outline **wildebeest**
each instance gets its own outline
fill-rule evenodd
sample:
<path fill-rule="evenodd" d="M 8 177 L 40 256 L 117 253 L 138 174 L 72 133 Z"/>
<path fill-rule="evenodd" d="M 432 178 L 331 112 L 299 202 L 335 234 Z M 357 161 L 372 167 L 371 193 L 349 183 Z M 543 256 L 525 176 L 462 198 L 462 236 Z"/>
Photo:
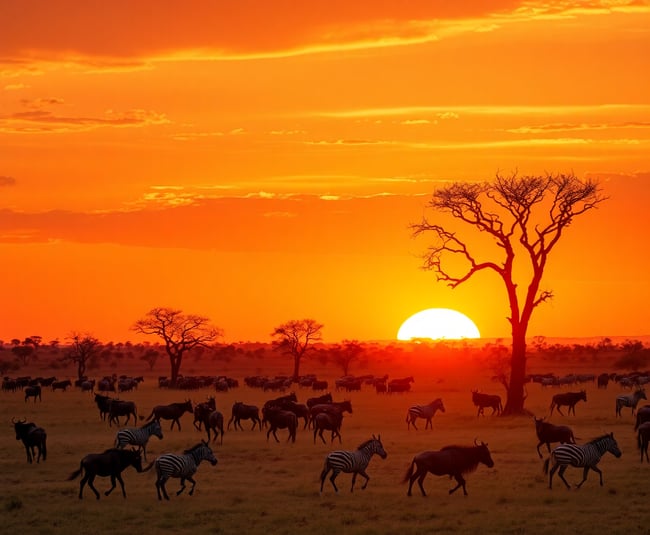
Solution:
<path fill-rule="evenodd" d="M 267 442 L 271 433 L 272 433 L 276 441 L 279 442 L 276 432 L 277 429 L 287 429 L 289 433 L 288 439 L 295 443 L 296 439 L 297 423 L 297 416 L 292 411 L 286 411 L 276 407 L 271 407 L 263 409 L 263 421 L 270 423 L 267 433 Z"/>
<path fill-rule="evenodd" d="M 26 418 L 17 422 L 14 417 L 12 420 L 16 435 L 16 440 L 21 440 L 25 448 L 27 457 L 27 462 L 31 464 L 35 455 L 35 450 L 37 450 L 36 462 L 39 463 L 41 458 L 45 461 L 47 457 L 47 452 L 46 443 L 47 435 L 44 429 L 31 422 L 27 423 Z"/>
<path fill-rule="evenodd" d="M 310 410 L 306 404 L 298 403 L 291 401 L 284 401 L 279 406 L 281 409 L 290 411 L 294 413 L 297 418 L 304 418 L 304 424 L 303 429 L 306 429 L 308 427 L 310 416 Z"/>
<path fill-rule="evenodd" d="M 194 412 L 194 420 L 193 424 L 196 429 L 200 430 L 202 426 L 212 412 L 216 410 L 216 403 L 215 398 L 211 396 L 207 401 L 201 403 L 197 403 L 194 407 L 193 414 Z"/>
<path fill-rule="evenodd" d="M 259 415 L 259 408 L 254 405 L 248 405 L 241 402 L 235 402 L 232 407 L 232 414 L 227 426 L 229 430 L 231 425 L 234 421 L 234 427 L 236 430 L 238 426 L 242 430 L 241 420 L 252 419 L 252 425 L 251 430 L 253 430 L 257 424 L 261 432 L 262 427 Z"/>
<path fill-rule="evenodd" d="M 137 410 L 135 402 L 118 400 L 114 399 L 110 401 L 108 414 L 109 418 L 109 426 L 112 426 L 113 420 L 119 426 L 119 416 L 127 416 L 124 425 L 126 425 L 129 421 L 132 415 L 135 423 L 137 422 Z"/>
<path fill-rule="evenodd" d="M 472 390 L 472 401 L 474 405 L 478 407 L 477 416 L 484 415 L 484 409 L 487 407 L 492 409 L 491 415 L 497 414 L 501 414 L 503 409 L 500 395 L 494 395 L 481 393 L 477 390 Z"/>
<path fill-rule="evenodd" d="M 454 478 L 458 484 L 448 492 L 451 494 L 461 487 L 467 496 L 466 483 L 463 475 L 474 471 L 480 463 L 484 464 L 489 468 L 495 466 L 486 443 L 478 444 L 475 439 L 475 446 L 447 446 L 438 451 L 425 451 L 418 454 L 414 457 L 403 479 L 403 483 L 409 482 L 407 495 L 412 496 L 412 486 L 416 479 L 420 488 L 422 496 L 427 496 L 423 486 L 423 482 L 428 472 L 438 476 L 447 475 Z"/>
<path fill-rule="evenodd" d="M 406 419 L 407 427 L 409 430 L 411 424 L 417 431 L 416 422 L 417 418 L 422 418 L 426 420 L 425 427 L 425 431 L 428 427 L 432 427 L 432 420 L 437 410 L 439 410 L 444 413 L 445 411 L 445 407 L 440 397 L 428 404 L 424 405 L 415 405 L 410 407 L 407 412 Z"/>
<path fill-rule="evenodd" d="M 69 380 L 62 380 L 60 381 L 54 381 L 51 385 L 53 391 L 58 390 L 63 390 L 64 392 L 68 389 L 67 388 L 72 386 L 72 382 Z"/>
<path fill-rule="evenodd" d="M 637 437 L 638 447 L 641 453 L 641 463 L 643 461 L 644 453 L 648 463 L 650 460 L 648 457 L 648 447 L 650 440 L 650 421 L 646 421 L 638 426 L 637 433 Z"/>
<path fill-rule="evenodd" d="M 111 402 L 114 400 L 110 397 L 105 395 L 94 393 L 94 400 L 98 408 L 101 420 L 105 420 L 107 415 L 109 414 Z"/>
<path fill-rule="evenodd" d="M 387 384 L 387 393 L 402 392 L 406 392 L 410 390 L 410 383 L 414 382 L 414 378 L 411 376 L 408 377 L 390 380 Z"/>
<path fill-rule="evenodd" d="M 567 412 L 569 416 L 572 411 L 575 416 L 575 406 L 580 400 L 587 401 L 586 390 L 582 390 L 579 392 L 570 392 L 557 394 L 552 397 L 552 401 L 550 407 L 550 415 L 552 415 L 555 407 L 559 413 L 564 416 L 561 410 L 561 406 L 565 405 L 569 407 Z"/>
<path fill-rule="evenodd" d="M 326 457 L 323 469 L 320 476 L 320 491 L 322 494 L 325 479 L 330 470 L 333 471 L 330 480 L 336 492 L 338 493 L 338 489 L 335 483 L 335 479 L 341 472 L 348 473 L 353 473 L 351 488 L 351 493 L 353 491 L 357 476 L 360 475 L 366 479 L 361 489 L 366 489 L 370 478 L 365 471 L 373 455 L 377 454 L 383 459 L 387 458 L 387 454 L 383 447 L 379 434 L 376 438 L 373 434 L 372 438 L 364 442 L 358 447 L 356 451 L 346 451 L 342 450 L 330 452 Z"/>
<path fill-rule="evenodd" d="M 350 400 L 343 400 L 345 401 L 327 403 L 314 405 L 310 409 L 310 426 L 313 422 L 313 421 L 317 414 L 324 412 L 335 412 L 340 413 L 347 412 L 353 414 L 352 405 Z"/>
<path fill-rule="evenodd" d="M 326 442 L 323 436 L 323 431 L 327 430 L 331 431 L 331 443 L 338 436 L 340 444 L 341 442 L 341 436 L 340 432 L 343 416 L 342 412 L 335 412 L 331 413 L 323 412 L 316 415 L 313 422 L 314 432 L 314 444 L 316 441 L 317 434 L 325 444 Z"/>
<path fill-rule="evenodd" d="M 597 378 L 597 387 L 600 388 L 607 388 L 610 379 L 609 374 L 605 373 L 601 373 Z"/>
<path fill-rule="evenodd" d="M 539 442 L 537 445 L 537 450 L 540 460 L 543 456 L 539 449 L 541 445 L 546 444 L 549 454 L 551 450 L 550 444 L 555 442 L 575 444 L 575 438 L 573 432 L 569 426 L 558 426 L 544 421 L 544 418 L 538 418 L 534 417 L 535 429 Z"/>
<path fill-rule="evenodd" d="M 123 497 L 126 498 L 125 486 L 121 475 L 122 471 L 129 466 L 133 466 L 138 472 L 142 472 L 141 455 L 139 451 L 134 449 L 122 449 L 112 448 L 106 450 L 102 453 L 88 454 L 81 460 L 79 469 L 71 473 L 67 480 L 72 480 L 79 476 L 82 472 L 85 472 L 80 484 L 79 499 L 83 499 L 83 489 L 86 483 L 95 494 L 98 500 L 100 497 L 99 493 L 93 484 L 96 476 L 111 478 L 111 488 L 104 493 L 106 497 L 113 491 L 116 486 L 115 480 L 119 481 L 122 491 Z"/>
<path fill-rule="evenodd" d="M 647 399 L 645 389 L 639 387 L 634 393 L 626 395 L 621 395 L 617 396 L 616 401 L 616 416 L 621 416 L 621 409 L 624 407 L 632 407 L 632 415 L 635 415 L 636 408 L 640 399 Z"/>
<path fill-rule="evenodd" d="M 211 436 L 211 430 L 214 434 L 212 441 L 216 441 L 217 438 L 220 434 L 221 438 L 221 444 L 223 444 L 224 430 L 224 419 L 223 415 L 220 411 L 216 410 L 212 411 L 205 421 L 205 426 L 208 438 L 208 442 L 210 442 Z"/>
<path fill-rule="evenodd" d="M 159 405 L 154 407 L 151 413 L 146 419 L 147 422 L 153 418 L 157 420 L 163 419 L 168 420 L 172 420 L 170 428 L 171 430 L 176 422 L 179 431 L 181 430 L 180 419 L 185 412 L 192 414 L 193 413 L 193 409 L 191 400 L 187 400 L 181 403 L 181 402 L 164 405 Z"/>
<path fill-rule="evenodd" d="M 634 430 L 637 431 L 640 425 L 643 423 L 650 421 L 650 405 L 645 405 L 638 409 L 636 415 L 636 419 L 635 423 Z"/>
<path fill-rule="evenodd" d="M 25 398 L 25 402 L 27 402 L 28 398 L 33 397 L 35 403 L 37 399 L 42 402 L 41 394 L 42 390 L 40 385 L 35 385 L 31 386 L 25 387 L 24 392 Z"/>
<path fill-rule="evenodd" d="M 589 470 L 590 469 L 598 473 L 600 477 L 600 485 L 603 486 L 603 479 L 602 472 L 597 466 L 601 458 L 606 452 L 610 452 L 617 458 L 621 458 L 621 452 L 612 432 L 599 437 L 583 445 L 571 444 L 563 444 L 556 447 L 552 452 L 550 457 L 546 459 L 543 465 L 544 474 L 549 474 L 549 488 L 552 488 L 552 481 L 554 473 L 559 469 L 558 474 L 569 490 L 570 486 L 564 477 L 564 473 L 568 466 L 583 467 L 583 479 L 577 486 L 578 489 L 586 481 Z M 549 473 L 549 466 L 552 461 L 553 465 Z"/>
<path fill-rule="evenodd" d="M 331 393 L 327 393 L 320 396 L 309 398 L 307 399 L 306 404 L 310 409 L 315 405 L 319 404 L 332 403 L 333 399 Z"/>

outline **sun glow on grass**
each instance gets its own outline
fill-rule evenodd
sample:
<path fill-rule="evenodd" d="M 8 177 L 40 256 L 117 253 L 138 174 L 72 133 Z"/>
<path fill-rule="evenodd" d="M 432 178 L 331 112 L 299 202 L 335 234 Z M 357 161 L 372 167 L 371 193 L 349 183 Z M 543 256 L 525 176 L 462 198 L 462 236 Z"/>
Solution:
<path fill-rule="evenodd" d="M 480 338 L 480 333 L 477 327 L 472 320 L 462 313 L 452 309 L 442 308 L 433 308 L 421 311 L 413 315 L 403 322 L 397 334 L 397 339 L 405 341 L 415 339 L 449 339 Z"/>

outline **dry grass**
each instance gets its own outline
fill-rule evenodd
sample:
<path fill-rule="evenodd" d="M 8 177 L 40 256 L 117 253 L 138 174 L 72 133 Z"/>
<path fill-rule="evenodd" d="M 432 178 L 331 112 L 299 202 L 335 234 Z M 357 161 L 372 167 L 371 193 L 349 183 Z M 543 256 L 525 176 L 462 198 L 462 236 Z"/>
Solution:
<path fill-rule="evenodd" d="M 368 471 L 371 479 L 367 489 L 349 493 L 350 475 L 339 475 L 340 495 L 335 494 L 328 480 L 321 496 L 318 479 L 326 452 L 340 447 L 313 443 L 311 432 L 300 430 L 296 444 L 285 442 L 286 430 L 279 433 L 282 443 L 267 442 L 265 432 L 227 432 L 223 444 L 213 446 L 220 464 L 199 466 L 195 496 L 171 494 L 170 503 L 157 501 L 153 471 L 141 475 L 129 468 L 124 474 L 128 497 L 125 501 L 118 490 L 97 502 L 87 488 L 82 502 L 77 497 L 79 481 L 65 481 L 85 453 L 101 451 L 111 446 L 117 429 L 100 420 L 91 396 L 74 390 L 67 393 L 44 391 L 42 403 L 24 403 L 21 393 L 0 393 L 0 418 L 6 430 L 0 434 L 0 507 L 3 532 L 40 535 L 64 533 L 129 534 L 139 531 L 154 533 L 340 534 L 421 533 L 647 533 L 647 482 L 650 466 L 639 462 L 630 410 L 624 410 L 623 418 L 615 418 L 614 399 L 619 390 L 615 385 L 604 391 L 588 384 L 588 402 L 576 405 L 576 417 L 553 416 L 551 421 L 571 424 L 580 442 L 613 430 L 623 452 L 621 460 L 608 454 L 601 463 L 606 484 L 601 488 L 594 472 L 582 489 L 568 491 L 559 484 L 550 491 L 535 450 L 536 441 L 532 418 L 477 418 L 470 394 L 472 387 L 499 393 L 501 388 L 482 375 L 454 374 L 430 364 L 418 367 L 412 393 L 382 397 L 369 389 L 356 393 L 334 395 L 351 399 L 355 414 L 344 419 L 342 449 L 353 449 L 373 433 L 381 433 L 388 459 L 373 458 Z M 401 480 L 413 455 L 423 450 L 436 449 L 449 444 L 470 444 L 475 437 L 488 443 L 496 466 L 491 470 L 482 465 L 467 477 L 469 496 L 447 494 L 453 481 L 429 475 L 424 483 L 429 496 L 422 498 L 416 488 L 410 499 Z M 27 465 L 22 444 L 16 441 L 10 423 L 11 417 L 26 417 L 45 427 L 48 433 L 48 460 L 42 464 Z M 149 442 L 149 460 L 161 453 L 181 451 L 205 436 L 192 427 L 192 417 L 184 415 L 182 431 L 169 431 L 169 423 L 163 423 L 164 439 Z M 406 431 L 406 409 L 414 403 L 426 403 L 441 396 L 448 412 L 435 415 L 433 431 Z M 148 377 L 139 391 L 121 396 L 135 401 L 145 417 L 155 404 L 184 400 L 186 393 L 157 389 L 154 377 Z M 227 421 L 234 401 L 260 404 L 274 395 L 242 386 L 227 393 L 213 393 Z M 553 391 L 536 385 L 529 385 L 527 407 L 537 415 L 546 415 Z M 191 392 L 192 401 L 203 401 L 212 391 Z M 568 469 L 568 481 L 579 482 L 580 471 Z M 300 402 L 313 395 L 312 391 L 296 389 Z M 402 362 L 391 375 L 400 376 L 410 363 Z M 100 492 L 108 488 L 109 480 L 97 479 Z M 228 371 L 241 380 L 246 369 Z M 174 492 L 179 481 L 171 480 L 167 488 Z M 565 362 L 565 371 L 575 371 Z"/>

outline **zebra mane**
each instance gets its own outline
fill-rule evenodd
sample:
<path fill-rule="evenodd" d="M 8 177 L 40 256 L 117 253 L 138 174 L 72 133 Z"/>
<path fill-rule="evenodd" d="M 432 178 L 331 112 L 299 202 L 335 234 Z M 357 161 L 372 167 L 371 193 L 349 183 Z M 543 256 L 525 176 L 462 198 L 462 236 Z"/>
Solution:
<path fill-rule="evenodd" d="M 357 450 L 360 450 L 364 448 L 369 444 L 372 442 L 377 440 L 376 438 L 372 438 L 365 441 L 357 447 Z"/>
<path fill-rule="evenodd" d="M 203 446 L 205 445 L 203 444 L 205 443 L 201 442 L 192 447 L 183 451 L 184 454 L 191 454 Z"/>
<path fill-rule="evenodd" d="M 585 444 L 593 444 L 601 441 L 606 438 L 611 437 L 611 434 L 610 433 L 606 433 L 589 441 Z"/>

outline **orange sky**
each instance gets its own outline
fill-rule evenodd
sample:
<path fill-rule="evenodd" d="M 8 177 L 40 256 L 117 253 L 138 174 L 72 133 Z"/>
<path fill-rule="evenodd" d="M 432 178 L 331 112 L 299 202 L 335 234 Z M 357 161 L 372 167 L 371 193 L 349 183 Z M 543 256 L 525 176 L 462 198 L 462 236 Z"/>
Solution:
<path fill-rule="evenodd" d="M 324 324 L 324 341 L 393 339 L 402 321 L 424 307 L 454 307 L 474 320 L 484 337 L 509 337 L 508 313 L 500 280 L 483 274 L 453 291 L 437 283 L 433 274 L 420 271 L 418 256 L 427 246 L 426 237 L 411 239 L 408 225 L 419 220 L 431 192 L 440 181 L 490 179 L 498 172 L 569 172 L 601 180 L 609 201 L 576 221 L 552 255 L 543 286 L 554 291 L 555 299 L 537 309 L 528 334 L 550 336 L 647 336 L 650 199 L 650 1 L 598 0 L 559 2 L 500 0 L 447 1 L 253 0 L 222 2 L 151 0 L 109 2 L 4 0 L 0 5 L 0 249 L 2 259 L 0 340 L 36 335 L 64 340 L 72 331 L 90 332 L 104 341 L 136 339 L 129 327 L 154 306 L 170 306 L 208 317 L 224 331 L 224 341 L 268 341 L 275 325 L 310 316 Z"/>

